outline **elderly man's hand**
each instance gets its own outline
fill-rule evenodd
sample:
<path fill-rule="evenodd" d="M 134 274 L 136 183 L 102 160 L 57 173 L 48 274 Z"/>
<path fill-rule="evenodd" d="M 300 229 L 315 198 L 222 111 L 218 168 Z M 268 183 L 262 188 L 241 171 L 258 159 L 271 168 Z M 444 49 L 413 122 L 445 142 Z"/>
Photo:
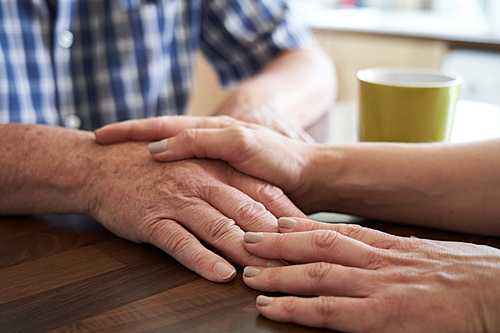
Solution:
<path fill-rule="evenodd" d="M 91 179 L 92 185 L 89 194 L 88 214 L 95 218 L 116 234 L 132 241 L 152 243 L 174 257 L 184 265 L 211 281 L 222 282 L 230 281 L 236 274 L 229 262 L 242 266 L 247 265 L 269 266 L 282 264 L 278 261 L 264 259 L 248 253 L 241 242 L 245 231 L 273 232 L 278 230 L 275 216 L 303 215 L 278 188 L 240 173 L 224 162 L 203 160 L 189 160 L 172 163 L 161 163 L 152 159 L 145 143 L 127 142 L 119 144 L 97 147 L 96 169 L 92 171 Z M 203 244 L 216 250 L 218 254 L 207 249 Z"/>

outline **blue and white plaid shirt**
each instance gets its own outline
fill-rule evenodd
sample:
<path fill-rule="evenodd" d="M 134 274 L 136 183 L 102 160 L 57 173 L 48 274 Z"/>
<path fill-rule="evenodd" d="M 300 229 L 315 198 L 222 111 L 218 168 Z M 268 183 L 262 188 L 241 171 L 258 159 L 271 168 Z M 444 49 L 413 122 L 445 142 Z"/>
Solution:
<path fill-rule="evenodd" d="M 283 50 L 308 46 L 312 39 L 310 31 L 293 17 L 283 0 L 56 0 L 8 0 L 0 0 L 0 123 L 41 123 L 53 125 L 75 125 L 81 121 L 81 129 L 93 130 L 111 122 L 161 115 L 184 114 L 193 81 L 195 57 L 200 48 L 215 68 L 223 85 L 228 86 L 254 74 L 265 64 Z"/>

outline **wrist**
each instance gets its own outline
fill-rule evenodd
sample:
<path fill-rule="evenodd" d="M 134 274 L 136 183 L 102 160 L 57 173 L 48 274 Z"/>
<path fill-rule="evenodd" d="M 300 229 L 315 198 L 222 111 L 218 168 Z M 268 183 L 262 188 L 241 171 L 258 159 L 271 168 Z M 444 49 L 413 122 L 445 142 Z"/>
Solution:
<path fill-rule="evenodd" d="M 78 154 L 76 157 L 76 161 L 72 167 L 75 173 L 79 173 L 76 182 L 79 184 L 74 188 L 75 194 L 74 200 L 72 204 L 78 213 L 93 216 L 93 212 L 99 197 L 98 190 L 102 182 L 101 174 L 100 170 L 103 163 L 102 151 L 106 148 L 95 141 L 95 135 L 91 132 L 87 132 L 82 135 L 78 149 Z"/>
<path fill-rule="evenodd" d="M 338 199 L 340 195 L 337 191 L 335 184 L 342 175 L 345 168 L 346 160 L 346 151 L 341 146 L 309 145 L 307 164 L 304 168 L 303 182 L 305 189 L 305 196 L 308 200 L 305 210 L 307 214 L 323 211 L 332 211 L 333 205 Z"/>
<path fill-rule="evenodd" d="M 1 141 L 7 144 L 0 149 L 3 157 L 0 163 L 0 182 L 4 185 L 0 189 L 0 214 L 28 215 L 47 214 L 85 213 L 85 203 L 86 189 L 89 185 L 88 174 L 92 167 L 92 159 L 85 148 L 94 143 L 94 137 L 93 133 L 42 125 L 32 125 L 12 124 L 5 125 L 0 135 Z"/>
<path fill-rule="evenodd" d="M 92 132 L 68 130 L 62 129 L 67 133 L 62 133 L 60 140 L 66 140 L 66 143 L 59 146 L 59 151 L 57 155 L 60 160 L 51 171 L 53 174 L 53 187 L 60 202 L 56 208 L 56 213 L 65 213 L 88 214 L 88 209 L 91 190 L 96 182 L 92 177 L 92 171 L 96 169 L 97 165 L 95 157 L 96 149 L 98 145 L 95 141 L 95 137 Z"/>

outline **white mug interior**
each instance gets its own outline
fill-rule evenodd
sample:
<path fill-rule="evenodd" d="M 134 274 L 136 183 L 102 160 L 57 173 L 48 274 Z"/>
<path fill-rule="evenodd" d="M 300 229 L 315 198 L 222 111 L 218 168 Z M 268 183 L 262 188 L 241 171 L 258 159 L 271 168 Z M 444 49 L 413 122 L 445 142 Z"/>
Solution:
<path fill-rule="evenodd" d="M 359 71 L 357 75 L 358 79 L 365 82 L 376 84 L 396 86 L 407 87 L 445 87 L 454 86 L 462 83 L 462 78 L 454 73 L 439 70 L 420 68 L 402 68 L 380 67 L 378 68 L 370 68 Z"/>

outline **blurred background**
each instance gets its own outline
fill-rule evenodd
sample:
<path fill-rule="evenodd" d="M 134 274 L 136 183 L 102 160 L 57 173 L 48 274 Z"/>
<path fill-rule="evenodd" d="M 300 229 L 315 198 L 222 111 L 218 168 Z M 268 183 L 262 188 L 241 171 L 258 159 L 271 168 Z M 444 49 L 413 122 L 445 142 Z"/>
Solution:
<path fill-rule="evenodd" d="M 356 74 L 358 70 L 369 67 L 392 66 L 439 68 L 455 71 L 462 75 L 465 80 L 461 95 L 462 99 L 500 105 L 500 0 L 287 0 L 298 19 L 306 21 L 312 28 L 318 42 L 335 62 L 339 81 L 339 101 L 355 99 L 357 91 Z M 194 114 L 208 114 L 228 94 L 220 88 L 215 75 L 201 56 L 198 60 L 197 86 L 191 101 L 191 106 Z"/>

